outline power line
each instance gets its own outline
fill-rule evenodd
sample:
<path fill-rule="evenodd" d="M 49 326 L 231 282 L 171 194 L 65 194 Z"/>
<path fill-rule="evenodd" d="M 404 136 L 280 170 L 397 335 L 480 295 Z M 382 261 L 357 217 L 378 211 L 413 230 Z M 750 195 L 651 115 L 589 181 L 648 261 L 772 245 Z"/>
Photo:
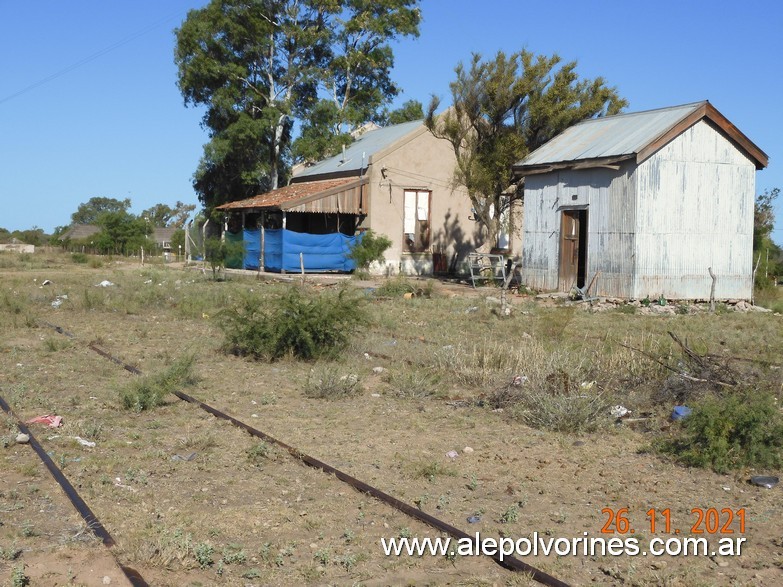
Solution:
<path fill-rule="evenodd" d="M 76 69 L 101 57 L 133 41 L 175 18 L 183 13 L 181 9 L 161 19 L 118 41 L 68 66 L 5 97 L 0 100 L 0 105 L 67 74 Z"/>

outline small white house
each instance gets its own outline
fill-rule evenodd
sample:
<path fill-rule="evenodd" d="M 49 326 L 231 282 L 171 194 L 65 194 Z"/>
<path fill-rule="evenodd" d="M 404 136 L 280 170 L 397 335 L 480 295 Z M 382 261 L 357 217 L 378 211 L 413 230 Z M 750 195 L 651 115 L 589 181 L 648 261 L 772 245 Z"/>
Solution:
<path fill-rule="evenodd" d="M 514 172 L 525 180 L 524 221 L 521 276 L 524 284 L 536 289 L 568 291 L 594 283 L 589 294 L 625 298 L 708 299 L 715 275 L 715 299 L 750 299 L 752 292 L 752 257 L 756 171 L 766 167 L 769 157 L 707 101 L 686 105 L 588 120 L 573 126 L 514 165 Z"/>

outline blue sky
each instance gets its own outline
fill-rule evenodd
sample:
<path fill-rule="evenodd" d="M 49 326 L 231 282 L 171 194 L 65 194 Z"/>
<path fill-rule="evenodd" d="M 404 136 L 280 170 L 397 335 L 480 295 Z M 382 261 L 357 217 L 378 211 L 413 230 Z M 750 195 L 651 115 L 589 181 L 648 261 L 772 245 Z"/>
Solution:
<path fill-rule="evenodd" d="M 185 107 L 176 85 L 173 30 L 191 9 L 205 5 L 204 1 L 183 0 L 114 2 L 88 0 L 23 2 L 0 1 L 0 202 L 0 226 L 12 230 L 39 226 L 49 232 L 57 225 L 66 225 L 79 204 L 94 196 L 131 198 L 136 213 L 157 203 L 198 203 L 190 183 L 207 137 L 199 125 L 201 112 Z M 769 168 L 757 174 L 757 191 L 783 186 L 783 5 L 775 1 L 740 2 L 660 1 L 654 3 L 594 1 L 525 2 L 517 0 L 451 1 L 423 0 L 421 37 L 396 43 L 394 79 L 404 91 L 396 103 L 415 98 L 426 104 L 433 93 L 447 101 L 454 66 L 476 52 L 489 57 L 499 50 L 511 52 L 525 48 L 539 54 L 559 53 L 564 60 L 578 60 L 578 74 L 587 77 L 602 76 L 631 102 L 628 112 L 708 100 L 771 157 Z M 779 201 L 775 240 L 783 245 L 783 201 Z"/>

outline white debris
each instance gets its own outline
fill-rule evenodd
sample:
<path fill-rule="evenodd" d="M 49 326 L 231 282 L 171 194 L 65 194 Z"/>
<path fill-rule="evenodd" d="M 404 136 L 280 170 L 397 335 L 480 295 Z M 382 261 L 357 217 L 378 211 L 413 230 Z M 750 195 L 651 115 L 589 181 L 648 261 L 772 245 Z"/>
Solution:
<path fill-rule="evenodd" d="M 616 418 L 622 418 L 630 414 L 632 412 L 625 407 L 621 405 L 616 405 L 611 407 L 610 412 L 611 415 Z"/>
<path fill-rule="evenodd" d="M 116 285 L 110 281 L 106 280 L 102 280 L 99 284 L 96 284 L 96 287 L 110 287 Z"/>

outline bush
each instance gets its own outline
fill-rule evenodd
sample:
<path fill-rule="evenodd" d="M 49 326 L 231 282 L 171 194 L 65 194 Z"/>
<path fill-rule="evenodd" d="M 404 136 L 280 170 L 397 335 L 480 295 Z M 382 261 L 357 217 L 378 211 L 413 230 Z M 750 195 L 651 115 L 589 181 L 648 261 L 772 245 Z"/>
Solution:
<path fill-rule="evenodd" d="M 305 386 L 304 393 L 307 397 L 325 399 L 338 399 L 358 395 L 363 391 L 358 376 L 354 374 L 346 374 L 340 375 L 338 369 L 331 367 L 322 367 L 317 369 L 312 369 L 309 374 Z"/>
<path fill-rule="evenodd" d="M 192 372 L 192 368 L 195 360 L 195 356 L 189 355 L 176 361 L 164 371 L 154 375 L 144 376 L 134 380 L 126 387 L 120 391 L 120 398 L 123 408 L 139 412 L 151 409 L 163 404 L 166 395 L 180 387 L 192 385 L 198 381 Z"/>
<path fill-rule="evenodd" d="M 366 321 L 366 315 L 362 307 L 362 300 L 345 289 L 340 290 L 338 294 L 324 293 L 317 295 L 307 295 L 298 288 L 291 288 L 287 292 L 268 302 L 261 304 L 257 297 L 247 296 L 238 307 L 223 311 L 219 316 L 220 325 L 226 335 L 225 350 L 238 355 L 273 361 L 288 355 L 305 360 L 334 356 L 347 345 L 351 334 Z"/>
<path fill-rule="evenodd" d="M 663 441 L 658 445 L 659 451 L 673 455 L 684 464 L 697 467 L 712 468 L 717 474 L 745 467 L 768 468 L 779 468 L 783 463 L 783 419 L 774 397 L 766 392 L 743 391 L 730 394 L 724 397 L 707 397 L 694 406 L 692 414 L 683 422 L 684 426 L 680 437 Z"/>
<path fill-rule="evenodd" d="M 348 257 L 354 261 L 358 269 L 364 270 L 368 269 L 371 263 L 375 262 L 384 263 L 385 259 L 384 254 L 387 249 L 391 247 L 392 243 L 390 239 L 383 235 L 376 235 L 372 230 L 368 230 L 363 233 L 359 242 L 353 246 Z"/>

